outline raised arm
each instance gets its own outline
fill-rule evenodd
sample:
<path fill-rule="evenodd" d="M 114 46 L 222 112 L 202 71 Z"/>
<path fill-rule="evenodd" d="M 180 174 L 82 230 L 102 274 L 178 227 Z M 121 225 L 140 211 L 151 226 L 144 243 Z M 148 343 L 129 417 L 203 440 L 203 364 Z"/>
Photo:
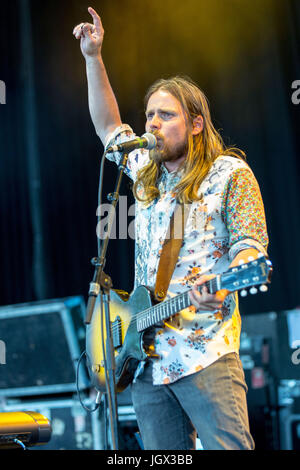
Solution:
<path fill-rule="evenodd" d="M 102 58 L 101 52 L 104 34 L 104 31 L 100 17 L 93 8 L 89 7 L 88 10 L 93 19 L 93 24 L 89 23 L 81 23 L 74 28 L 73 33 L 76 39 L 80 39 L 80 44 L 81 50 L 86 62 L 86 68 L 88 87 L 88 98 L 90 114 L 97 134 L 105 145 L 106 136 L 122 123 L 117 102 L 109 81 L 105 67 Z"/>

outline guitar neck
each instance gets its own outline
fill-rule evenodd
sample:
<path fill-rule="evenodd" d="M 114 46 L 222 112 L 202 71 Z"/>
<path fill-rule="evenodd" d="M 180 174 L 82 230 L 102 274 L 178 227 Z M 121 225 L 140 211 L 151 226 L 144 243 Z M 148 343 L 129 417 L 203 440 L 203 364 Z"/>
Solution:
<path fill-rule="evenodd" d="M 251 287 L 250 294 L 258 292 L 255 286 L 260 286 L 260 290 L 265 293 L 267 286 L 263 283 L 269 283 L 271 278 L 272 270 L 272 263 L 265 256 L 259 256 L 258 258 L 247 263 L 241 262 L 241 264 L 230 269 L 226 272 L 215 277 L 197 287 L 200 293 L 205 285 L 209 293 L 213 294 L 222 289 L 226 289 L 230 292 L 242 290 L 240 295 L 246 295 L 245 289 Z M 137 330 L 140 332 L 174 315 L 178 312 L 190 306 L 191 302 L 187 291 L 177 296 L 162 302 L 143 311 L 137 314 L 136 318 L 137 326 Z"/>
<path fill-rule="evenodd" d="M 137 330 L 140 332 L 170 317 L 174 315 L 180 311 L 190 306 L 191 302 L 187 290 L 185 292 L 149 308 L 141 312 L 137 316 Z M 202 288 L 205 286 L 211 294 L 216 293 L 219 288 L 218 285 L 218 276 L 211 280 L 207 281 L 200 286 L 198 286 L 198 291 L 201 292 Z"/>

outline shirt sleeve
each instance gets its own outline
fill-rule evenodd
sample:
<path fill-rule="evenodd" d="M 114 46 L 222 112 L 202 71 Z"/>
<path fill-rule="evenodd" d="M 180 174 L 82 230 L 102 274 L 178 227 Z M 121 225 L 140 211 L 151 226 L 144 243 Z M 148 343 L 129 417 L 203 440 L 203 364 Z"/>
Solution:
<path fill-rule="evenodd" d="M 129 153 L 126 168 L 124 172 L 128 176 L 134 181 L 136 179 L 138 171 L 149 162 L 149 151 L 145 149 L 138 149 Z M 136 135 L 128 124 L 122 124 L 106 137 L 105 148 L 105 152 L 111 145 L 118 145 L 125 142 L 135 139 Z M 120 162 L 122 155 L 120 152 L 114 152 L 106 154 L 107 159 L 114 162 L 118 165 Z"/>
<path fill-rule="evenodd" d="M 231 175 L 224 191 L 222 206 L 222 215 L 229 233 L 229 256 L 231 260 L 242 250 L 250 248 L 255 248 L 267 257 L 268 237 L 264 207 L 259 186 L 250 168 L 241 168 L 234 171 Z"/>

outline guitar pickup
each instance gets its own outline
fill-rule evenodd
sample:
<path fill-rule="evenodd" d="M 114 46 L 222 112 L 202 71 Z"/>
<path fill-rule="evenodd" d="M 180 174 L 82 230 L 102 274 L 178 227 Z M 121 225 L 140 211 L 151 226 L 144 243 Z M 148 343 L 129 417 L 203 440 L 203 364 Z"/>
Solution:
<path fill-rule="evenodd" d="M 115 349 L 121 347 L 122 345 L 122 326 L 121 319 L 118 315 L 115 320 L 111 323 L 111 327 L 112 335 L 113 345 Z"/>

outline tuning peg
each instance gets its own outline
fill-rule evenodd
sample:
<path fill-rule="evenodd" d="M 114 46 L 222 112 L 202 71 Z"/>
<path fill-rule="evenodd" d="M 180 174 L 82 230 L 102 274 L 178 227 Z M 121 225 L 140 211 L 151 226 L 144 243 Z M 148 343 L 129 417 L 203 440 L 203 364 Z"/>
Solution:
<path fill-rule="evenodd" d="M 247 263 L 245 263 L 245 262 L 242 258 L 239 262 L 239 266 L 240 265 L 242 269 L 247 269 L 248 267 Z"/>
<path fill-rule="evenodd" d="M 240 296 L 242 297 L 246 297 L 247 295 L 247 290 L 244 289 L 240 291 Z"/>
<path fill-rule="evenodd" d="M 253 286 L 254 287 L 251 287 L 249 291 L 251 295 L 252 294 L 253 295 L 257 293 L 258 292 L 257 288 Z"/>
<path fill-rule="evenodd" d="M 268 287 L 264 284 L 262 285 L 261 285 L 259 289 L 261 292 L 265 292 L 268 291 Z"/>

